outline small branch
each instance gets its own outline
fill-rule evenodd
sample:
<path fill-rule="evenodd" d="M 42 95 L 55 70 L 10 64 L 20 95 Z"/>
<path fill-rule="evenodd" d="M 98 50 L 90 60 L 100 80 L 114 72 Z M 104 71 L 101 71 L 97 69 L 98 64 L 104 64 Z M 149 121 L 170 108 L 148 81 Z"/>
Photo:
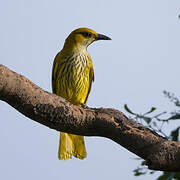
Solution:
<path fill-rule="evenodd" d="M 94 108 L 85 109 L 71 104 L 63 98 L 47 92 L 43 90 L 24 77 L 8 69 L 8 68 L 0 64 L 0 100 L 7 102 L 10 105 L 26 116 L 33 120 L 58 131 L 87 136 L 99 136 L 108 138 L 116 142 L 120 145 L 142 158 L 146 160 L 146 163 L 149 168 L 154 170 L 169 171 L 180 171 L 180 142 L 169 141 L 151 130 L 128 118 L 121 112 L 115 109 L 103 108 L 98 109 Z"/>

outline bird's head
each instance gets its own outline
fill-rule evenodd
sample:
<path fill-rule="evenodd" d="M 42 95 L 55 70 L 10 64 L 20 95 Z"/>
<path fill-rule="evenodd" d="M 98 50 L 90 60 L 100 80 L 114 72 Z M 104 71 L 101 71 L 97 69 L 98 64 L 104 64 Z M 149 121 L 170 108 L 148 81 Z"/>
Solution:
<path fill-rule="evenodd" d="M 112 39 L 104 35 L 96 33 L 96 32 L 88 28 L 80 28 L 78 29 L 77 29 L 71 32 L 67 39 L 66 40 L 65 45 L 69 46 L 70 47 L 74 46 L 77 47 L 83 47 L 87 48 L 92 42 L 99 40 L 110 40 Z"/>

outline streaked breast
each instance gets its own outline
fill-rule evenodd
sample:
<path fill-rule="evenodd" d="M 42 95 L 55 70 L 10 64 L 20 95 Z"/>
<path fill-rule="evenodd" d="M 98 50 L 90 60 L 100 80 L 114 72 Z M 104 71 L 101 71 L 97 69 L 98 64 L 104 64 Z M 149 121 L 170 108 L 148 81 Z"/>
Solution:
<path fill-rule="evenodd" d="M 84 103 L 87 95 L 88 94 L 89 84 L 89 73 L 90 63 L 91 59 L 88 57 L 90 57 L 88 53 L 87 54 L 83 53 L 84 54 L 74 54 L 66 58 L 61 65 L 61 71 L 60 71 L 58 79 L 59 83 L 59 95 L 60 95 L 71 102 L 71 103 L 79 105 L 80 104 Z"/>

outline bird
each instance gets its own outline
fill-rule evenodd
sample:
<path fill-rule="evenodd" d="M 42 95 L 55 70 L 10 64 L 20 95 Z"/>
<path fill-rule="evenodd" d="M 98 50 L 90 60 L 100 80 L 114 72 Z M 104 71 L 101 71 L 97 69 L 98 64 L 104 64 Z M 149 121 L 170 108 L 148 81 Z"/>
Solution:
<path fill-rule="evenodd" d="M 78 106 L 86 106 L 87 101 L 89 94 L 91 90 L 92 83 L 94 80 L 94 76 L 93 63 L 89 53 L 86 48 L 92 43 L 99 40 L 112 40 L 107 36 L 97 33 L 93 30 L 88 28 L 78 28 L 70 33 L 66 39 L 63 47 L 61 51 L 56 55 L 53 63 L 52 76 L 52 89 L 53 93 L 65 99 L 71 103 Z M 83 136 L 60 132 L 59 144 L 58 157 L 61 160 L 67 160 L 72 158 L 72 156 L 77 158 L 82 159 L 86 158 L 87 154 L 86 150 Z"/>

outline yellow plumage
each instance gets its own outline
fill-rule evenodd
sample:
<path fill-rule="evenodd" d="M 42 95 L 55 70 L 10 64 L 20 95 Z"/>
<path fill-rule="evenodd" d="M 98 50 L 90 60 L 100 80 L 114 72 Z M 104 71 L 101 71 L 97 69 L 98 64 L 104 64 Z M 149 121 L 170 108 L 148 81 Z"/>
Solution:
<path fill-rule="evenodd" d="M 92 81 L 94 81 L 94 74 L 92 61 L 90 56 L 87 50 L 88 45 L 90 45 L 93 41 L 102 39 L 108 40 L 111 39 L 103 35 L 99 34 L 92 30 L 87 28 L 79 28 L 71 33 L 66 40 L 63 49 L 56 55 L 53 66 L 52 79 L 52 88 L 54 93 L 66 99 L 73 104 L 79 106 L 86 104 L 89 93 L 91 89 Z M 83 160 L 86 156 L 86 151 L 84 141 L 84 137 L 82 136 L 64 133 L 60 132 L 60 138 L 58 156 L 59 160 L 67 160 L 73 156 Z"/>

